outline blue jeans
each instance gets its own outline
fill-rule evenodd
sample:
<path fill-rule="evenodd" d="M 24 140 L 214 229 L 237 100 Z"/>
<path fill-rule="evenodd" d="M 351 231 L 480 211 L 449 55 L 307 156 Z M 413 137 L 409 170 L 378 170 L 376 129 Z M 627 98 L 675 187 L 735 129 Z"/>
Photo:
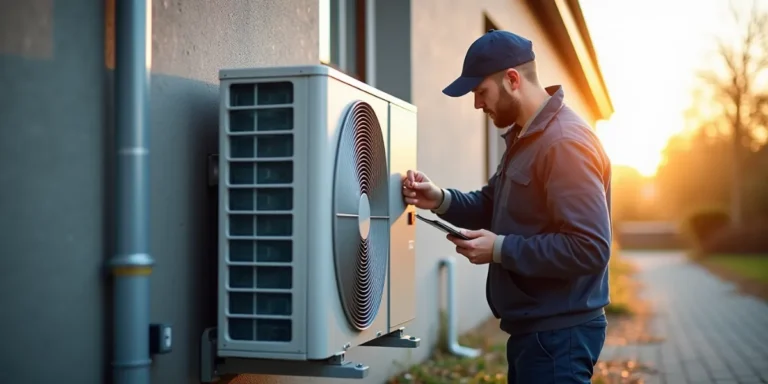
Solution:
<path fill-rule="evenodd" d="M 554 383 L 590 383 L 594 368 L 604 344 L 606 336 L 607 321 L 604 314 L 585 323 L 569 328 L 511 336 L 507 343 L 507 360 L 509 364 L 508 383 L 512 384 L 531 383 L 541 384 Z"/>

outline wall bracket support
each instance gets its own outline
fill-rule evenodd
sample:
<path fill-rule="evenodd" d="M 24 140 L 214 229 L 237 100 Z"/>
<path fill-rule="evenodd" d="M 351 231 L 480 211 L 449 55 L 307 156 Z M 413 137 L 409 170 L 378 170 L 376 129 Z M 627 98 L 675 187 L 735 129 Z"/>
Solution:
<path fill-rule="evenodd" d="M 219 358 L 216 353 L 216 328 L 209 328 L 204 331 L 201 342 L 201 362 L 200 382 L 205 383 L 217 382 L 222 375 L 243 374 L 256 374 L 317 377 L 349 379 L 363 379 L 368 375 L 369 367 L 365 365 L 345 360 L 345 353 L 341 352 L 326 360 L 308 361 L 261 359 L 239 358 Z"/>
<path fill-rule="evenodd" d="M 367 342 L 360 346 L 364 346 L 387 347 L 392 348 L 418 348 L 420 344 L 420 338 L 418 338 L 404 334 L 404 328 L 400 328 L 395 331 Z"/>

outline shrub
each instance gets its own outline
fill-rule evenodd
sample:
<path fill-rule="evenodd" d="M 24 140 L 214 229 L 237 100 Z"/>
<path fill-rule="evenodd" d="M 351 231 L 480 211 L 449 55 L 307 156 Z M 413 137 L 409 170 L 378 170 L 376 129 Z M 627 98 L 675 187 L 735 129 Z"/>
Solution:
<path fill-rule="evenodd" d="M 685 231 L 694 243 L 697 248 L 702 248 L 704 243 L 713 237 L 718 232 L 728 227 L 730 223 L 730 217 L 728 213 L 722 210 L 716 209 L 703 209 L 690 214 L 685 223 Z"/>
<path fill-rule="evenodd" d="M 633 275 L 635 271 L 634 265 L 622 258 L 620 246 L 616 240 L 612 244 L 612 250 L 609 262 L 609 289 L 610 303 L 605 309 L 607 313 L 611 314 L 620 315 L 633 314 L 636 301 L 637 290 L 633 280 Z"/>
<path fill-rule="evenodd" d="M 739 227 L 730 226 L 720 230 L 702 242 L 701 251 L 704 255 L 717 254 L 764 254 L 768 253 L 768 223 L 764 222 L 753 222 Z"/>

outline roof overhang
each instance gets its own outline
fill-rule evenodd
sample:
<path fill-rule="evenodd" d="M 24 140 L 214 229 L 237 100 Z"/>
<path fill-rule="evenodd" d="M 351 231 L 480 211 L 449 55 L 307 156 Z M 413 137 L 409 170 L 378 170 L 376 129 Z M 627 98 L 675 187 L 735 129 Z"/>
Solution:
<path fill-rule="evenodd" d="M 565 61 L 571 74 L 576 80 L 577 85 L 587 99 L 596 120 L 607 119 L 613 114 L 614 108 L 602 75 L 592 41 L 578 0 L 527 0 L 528 5 L 536 16 L 541 22 L 545 31 L 556 47 L 557 51 Z"/>

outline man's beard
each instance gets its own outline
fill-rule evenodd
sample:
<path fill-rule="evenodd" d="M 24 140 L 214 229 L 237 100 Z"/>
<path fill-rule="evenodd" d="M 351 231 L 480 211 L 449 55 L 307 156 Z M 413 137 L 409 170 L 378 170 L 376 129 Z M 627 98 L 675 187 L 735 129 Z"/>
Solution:
<path fill-rule="evenodd" d="M 502 91 L 498 102 L 493 110 L 494 114 L 493 120 L 494 124 L 497 128 L 505 128 L 509 127 L 516 122 L 521 112 L 521 104 L 520 100 L 507 93 Z"/>

